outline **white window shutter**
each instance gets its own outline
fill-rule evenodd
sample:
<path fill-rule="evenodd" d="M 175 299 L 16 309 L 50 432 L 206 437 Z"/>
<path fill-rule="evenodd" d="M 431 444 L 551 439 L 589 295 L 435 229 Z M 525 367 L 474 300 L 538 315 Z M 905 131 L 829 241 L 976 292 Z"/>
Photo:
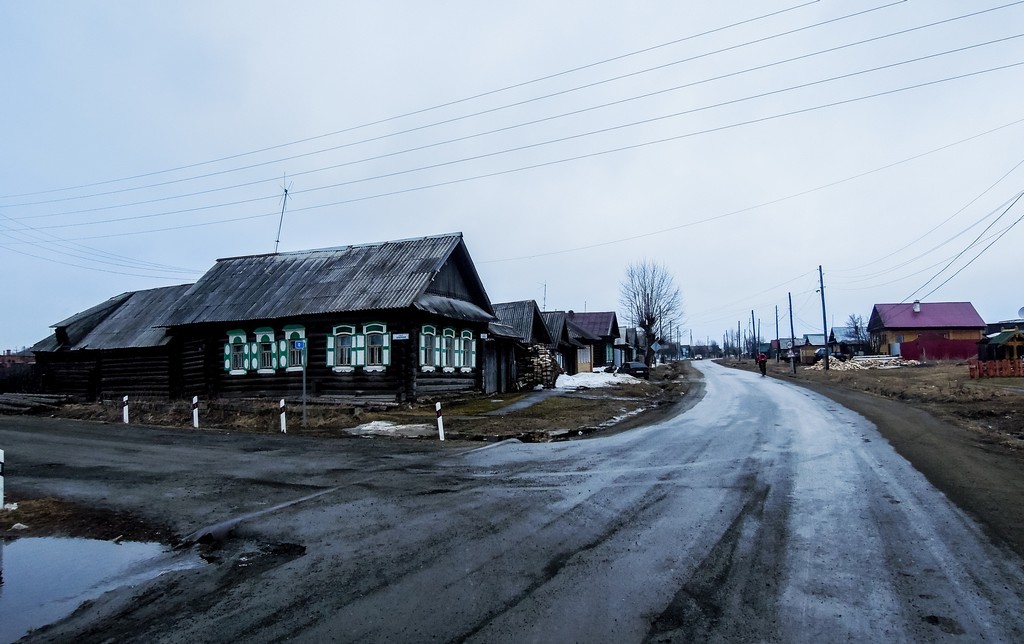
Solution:
<path fill-rule="evenodd" d="M 333 367 L 335 358 L 335 335 L 327 335 L 327 358 L 326 363 L 328 367 Z"/>

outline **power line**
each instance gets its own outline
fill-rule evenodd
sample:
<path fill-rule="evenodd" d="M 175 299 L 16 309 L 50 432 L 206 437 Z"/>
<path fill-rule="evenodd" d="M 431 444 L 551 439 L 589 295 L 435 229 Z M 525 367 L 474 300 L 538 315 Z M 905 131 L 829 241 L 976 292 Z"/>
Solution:
<path fill-rule="evenodd" d="M 669 137 L 504 170 L 367 196 L 332 202 L 293 210 L 297 212 L 351 203 L 412 192 L 562 164 L 685 139 L 700 135 L 713 133 L 848 104 L 1021 66 L 1023 61 L 1008 64 L 818 105 Z M 335 188 L 457 164 L 567 141 L 667 119 L 695 112 L 799 89 L 951 53 L 956 53 L 959 49 L 815 81 L 704 107 L 570 136 L 469 157 L 307 189 L 299 192 L 306 193 Z M 233 202 L 151 214 L 98 220 L 92 222 L 43 226 L 38 229 L 66 228 L 151 218 L 193 212 L 231 205 L 237 205 L 262 200 L 267 198 L 255 198 Z M 966 48 L 971 48 L 992 43 L 983 43 Z M 1009 38 L 1021 38 L 1022 33 Z"/>
<path fill-rule="evenodd" d="M 8 204 L 8 207 L 40 205 L 118 194 L 224 175 L 356 146 L 416 132 L 544 100 L 704 58 L 717 54 L 840 21 L 899 4 L 907 0 L 900 0 L 889 4 L 827 20 L 793 30 L 644 69 L 485 110 L 394 132 L 309 152 L 229 169 L 156 183 L 113 190 L 104 192 L 45 200 Z M 389 153 L 291 174 L 297 176 L 340 168 L 481 137 L 579 114 L 694 86 L 823 54 L 973 16 L 995 9 L 960 16 L 825 50 L 649 93 L 505 127 Z M 82 213 L 147 204 L 261 184 L 271 179 L 261 179 L 239 184 L 142 201 L 51 214 L 46 216 Z"/>
<path fill-rule="evenodd" d="M 1011 4 L 966 14 L 789 58 L 613 101 L 472 134 L 299 172 L 292 172 L 293 176 L 313 174 L 425 150 L 552 121 L 684 89 L 829 53 L 960 20 L 1017 4 L 1024 4 L 1023 0 Z M 648 123 L 661 119 L 671 118 L 806 87 L 878 71 L 885 69 L 1019 38 L 1022 34 L 976 44 L 830 78 L 786 88 L 646 120 L 634 122 L 568 137 L 538 143 L 533 146 L 546 145 Z M 143 186 L 87 195 L 51 200 L 11 204 L 7 207 L 35 205 L 103 196 L 148 188 L 157 187 L 254 168 L 379 140 L 436 126 L 580 89 L 591 84 L 509 105 L 419 127 L 303 154 L 203 175 Z M 243 183 L 139 201 L 31 216 L 37 218 L 80 214 L 149 204 L 247 187 L 264 183 L 270 179 L 263 178 Z M 523 146 L 518 148 L 380 175 L 310 189 L 321 190 L 408 173 L 525 149 L 532 146 Z M 604 83 L 661 68 L 663 65 L 599 82 Z M 818 26 L 865 13 L 859 12 L 813 25 Z M 667 63 L 673 65 L 694 60 L 709 54 Z M 725 48 L 712 53 L 718 53 L 731 48 Z M 237 201 L 226 205 L 237 205 Z M 756 43 L 764 39 L 749 42 Z"/>
<path fill-rule="evenodd" d="M 164 174 L 240 158 L 334 136 L 449 107 L 549 80 L 638 55 L 779 15 L 817 3 L 820 0 L 812 0 L 804 3 L 673 40 L 539 77 L 531 80 L 520 82 L 431 106 L 414 110 L 374 121 L 347 127 L 331 132 L 210 160 L 114 179 L 47 190 L 7 195 L 0 195 L 0 199 L 24 197 L 92 187 Z M 901 0 L 882 7 L 883 8 L 905 2 Z"/>
<path fill-rule="evenodd" d="M 993 183 L 963 206 L 941 222 L 911 241 L 899 248 L 878 259 L 847 270 L 837 272 L 851 272 L 880 262 L 893 256 L 914 245 L 962 213 L 985 195 L 991 191 L 1024 163 L 1024 159 L 1022 159 Z M 955 236 L 943 244 L 947 243 L 967 230 L 965 230 Z"/>
<path fill-rule="evenodd" d="M 983 235 L 996 223 L 1024 196 L 1024 192 L 1020 192 L 1016 197 L 1011 204 L 976 237 L 974 241 L 957 254 L 949 263 L 928 280 L 924 284 L 902 300 L 904 302 L 910 299 L 945 271 L 958 259 L 971 248 L 976 245 Z M 940 285 L 925 295 L 925 297 L 933 293 L 974 261 L 1009 230 L 1008 228 L 987 246 L 974 258 L 963 267 L 962 267 Z"/>

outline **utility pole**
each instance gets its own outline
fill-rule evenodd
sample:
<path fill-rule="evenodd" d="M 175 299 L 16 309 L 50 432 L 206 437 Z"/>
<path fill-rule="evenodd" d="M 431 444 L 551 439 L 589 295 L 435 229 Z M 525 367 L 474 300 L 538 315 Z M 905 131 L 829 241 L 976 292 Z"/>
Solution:
<path fill-rule="evenodd" d="M 819 264 L 819 276 L 822 311 L 823 326 L 825 350 L 825 370 L 829 371 L 829 362 L 828 333 L 824 290 L 822 266 Z"/>
<path fill-rule="evenodd" d="M 793 323 L 792 296 L 791 298 L 791 292 L 788 293 L 789 311 L 789 317 L 791 332 L 791 351 L 795 350 L 795 333 Z M 794 355 L 791 360 L 793 374 L 796 374 L 796 356 Z"/>
<path fill-rule="evenodd" d="M 756 357 L 757 349 L 757 340 L 756 335 L 757 329 L 755 325 L 755 319 L 754 312 L 755 311 L 751 310 L 751 333 L 754 337 L 751 347 L 751 356 L 752 358 Z"/>
<path fill-rule="evenodd" d="M 775 309 L 776 333 L 776 361 L 778 365 L 780 359 L 780 355 L 781 344 L 779 338 L 779 320 L 778 307 L 776 304 Z"/>
<path fill-rule="evenodd" d="M 736 347 L 737 353 L 737 359 L 740 359 L 741 355 L 741 324 L 738 320 L 737 325 Z"/>

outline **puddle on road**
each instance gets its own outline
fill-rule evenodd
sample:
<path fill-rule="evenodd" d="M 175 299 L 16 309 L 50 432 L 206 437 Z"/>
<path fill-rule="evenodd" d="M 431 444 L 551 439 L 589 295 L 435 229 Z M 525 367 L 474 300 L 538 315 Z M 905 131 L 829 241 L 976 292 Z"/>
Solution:
<path fill-rule="evenodd" d="M 55 622 L 71 613 L 83 602 L 119 587 L 141 583 L 167 572 L 197 567 L 204 564 L 194 553 L 172 553 L 168 546 L 159 543 L 115 542 L 84 539 L 45 537 L 41 538 L 23 538 L 8 542 L 0 541 L 0 642 L 14 642 L 32 629 Z"/>

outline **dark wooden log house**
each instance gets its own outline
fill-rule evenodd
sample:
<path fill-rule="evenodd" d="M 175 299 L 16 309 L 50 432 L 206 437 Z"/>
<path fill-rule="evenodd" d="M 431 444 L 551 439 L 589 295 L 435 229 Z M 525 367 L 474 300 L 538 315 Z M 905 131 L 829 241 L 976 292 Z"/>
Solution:
<path fill-rule="evenodd" d="M 483 388 L 479 341 L 494 317 L 492 307 L 460 233 L 420 238 L 315 250 L 220 259 L 195 285 L 187 286 L 151 325 L 162 360 L 141 360 L 146 346 L 124 356 L 123 377 L 166 382 L 166 397 L 246 398 L 297 398 L 303 394 L 303 365 L 306 393 L 310 398 L 343 402 L 356 400 L 405 401 Z M 66 346 L 40 346 L 36 358 L 51 365 L 68 364 Z M 120 396 L 123 383 L 101 379 L 92 396 Z M 66 368 L 52 371 L 50 390 L 61 391 L 71 385 Z"/>

